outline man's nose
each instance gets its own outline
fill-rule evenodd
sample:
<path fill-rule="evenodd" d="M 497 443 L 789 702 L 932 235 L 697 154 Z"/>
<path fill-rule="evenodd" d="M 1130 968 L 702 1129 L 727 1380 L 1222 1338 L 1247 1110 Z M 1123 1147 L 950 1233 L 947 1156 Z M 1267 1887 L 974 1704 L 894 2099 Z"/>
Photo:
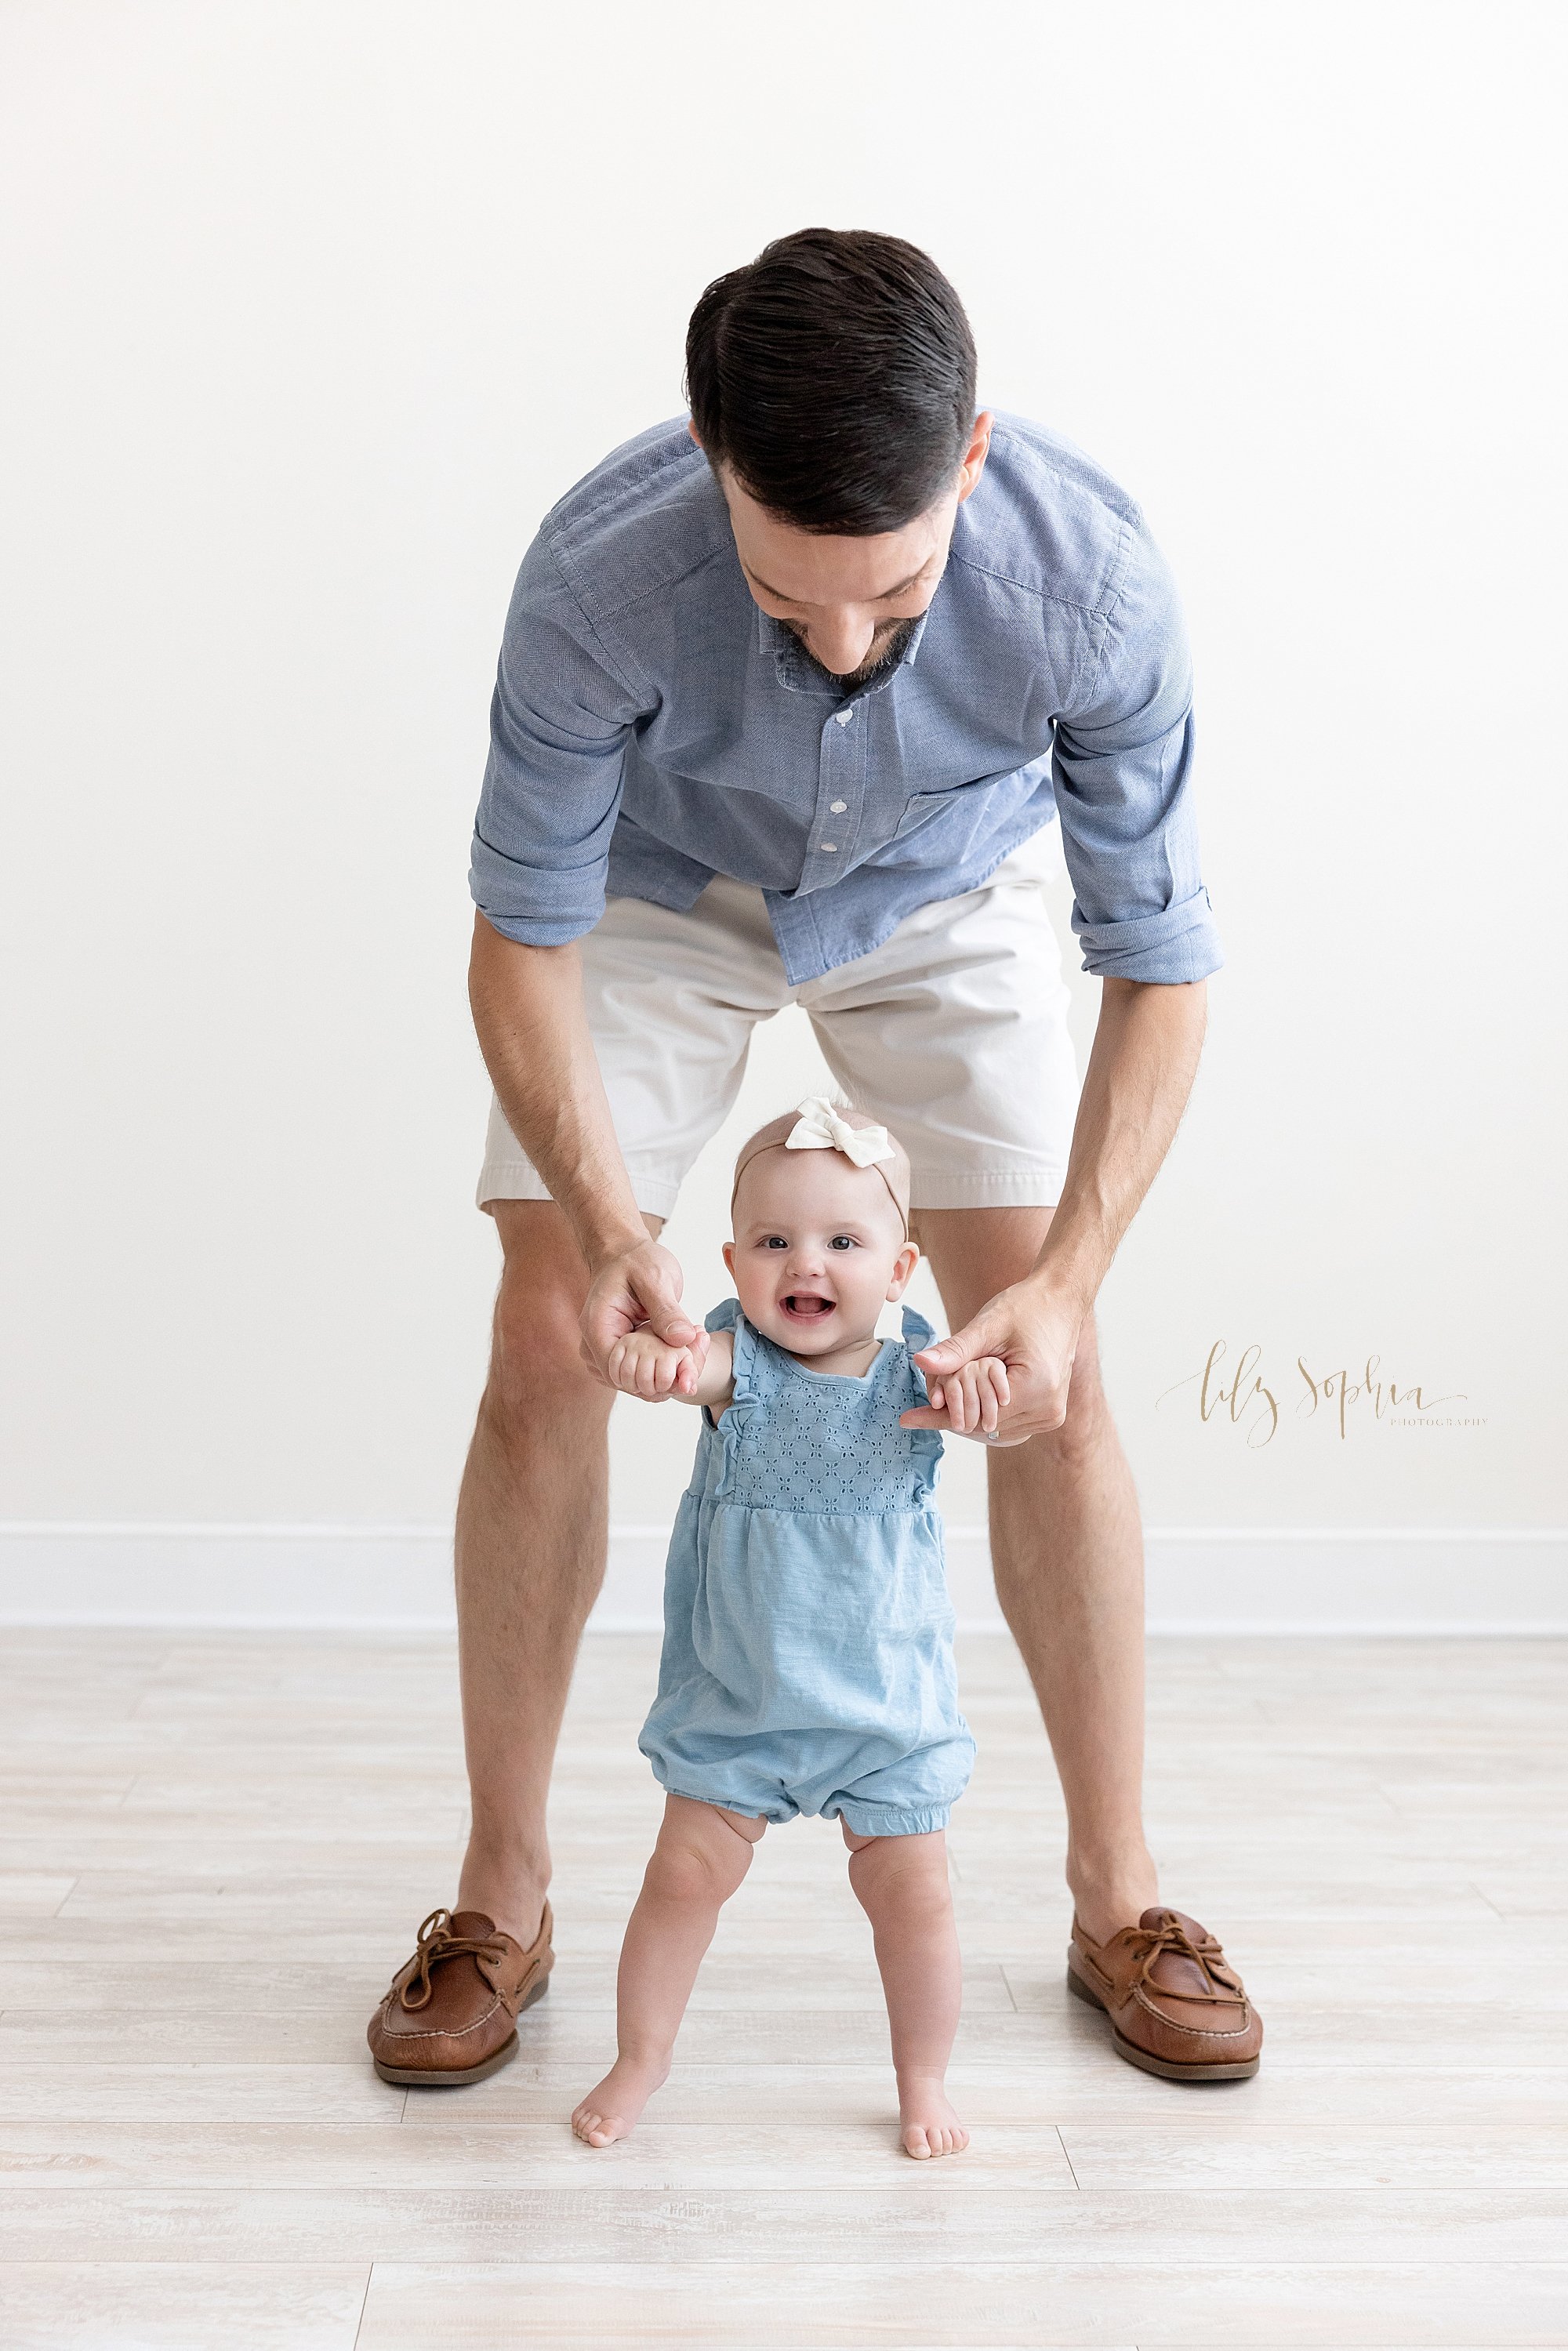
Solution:
<path fill-rule="evenodd" d="M 874 616 L 847 607 L 829 611 L 811 622 L 808 633 L 809 648 L 821 665 L 833 675 L 846 675 L 855 671 L 869 655 L 874 635 Z"/>

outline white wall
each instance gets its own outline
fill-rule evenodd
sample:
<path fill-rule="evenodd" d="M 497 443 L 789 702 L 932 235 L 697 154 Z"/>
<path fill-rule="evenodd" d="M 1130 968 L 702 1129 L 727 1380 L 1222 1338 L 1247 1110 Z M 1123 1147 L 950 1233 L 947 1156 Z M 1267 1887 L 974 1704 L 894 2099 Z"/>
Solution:
<path fill-rule="evenodd" d="M 514 569 L 543 507 L 611 444 L 678 406 L 683 322 L 706 279 L 803 222 L 885 226 L 930 247 L 971 307 L 987 397 L 1065 429 L 1140 496 L 1182 581 L 1197 653 L 1206 872 L 1228 959 L 1189 1117 L 1102 1299 L 1108 1375 L 1150 1523 L 1160 1529 L 1539 1531 L 1563 1522 L 1562 333 L 1556 264 L 1563 14 L 1552 5 L 798 5 L 789 11 L 469 5 L 16 5 L 0 20 L 0 301 L 13 359 L 4 395 L 6 792 L 4 1518 L 12 1574 L 47 1603 L 62 1553 L 36 1531 L 159 1523 L 438 1525 L 447 1515 L 483 1358 L 495 1240 L 469 1204 L 486 1092 L 465 1013 L 465 857 L 495 652 Z M 684 1416 L 622 1405 L 613 1437 L 618 1516 L 656 1525 L 684 1479 L 692 1432 Z M 1197 1377 L 1212 1345 L 1255 1346 L 1281 1424 L 1199 1416 Z M 699 1302 L 718 1295 L 723 1146 L 701 1168 L 674 1227 Z M 1360 1380 L 1367 1358 L 1443 1408 L 1301 1415 L 1308 1369 Z M 805 1041 L 781 1033 L 764 1046 L 739 1117 L 772 1112 L 806 1081 Z M 948 1486 L 956 1520 L 978 1520 L 979 1465 L 967 1452 Z M 1075 1019 L 1085 1050 L 1098 988 L 1077 976 Z M 1263 1582 L 1293 1574 L 1284 1548 L 1259 1554 Z M 204 1552 L 217 1606 L 233 1560 Z"/>

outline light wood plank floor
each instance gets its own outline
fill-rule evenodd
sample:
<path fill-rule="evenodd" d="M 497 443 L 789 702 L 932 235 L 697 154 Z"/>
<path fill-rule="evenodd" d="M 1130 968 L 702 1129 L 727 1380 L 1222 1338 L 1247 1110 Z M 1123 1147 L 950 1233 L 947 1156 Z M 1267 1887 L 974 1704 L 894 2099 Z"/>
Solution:
<path fill-rule="evenodd" d="M 1166 1642 L 1152 1656 L 1151 1816 L 1168 1896 L 1220 1930 L 1267 2015 L 1265 2066 L 1254 2083 L 1198 2090 L 1150 2080 L 1110 2055 L 1098 2021 L 1062 1990 L 1061 1815 L 1038 1719 L 1010 1644 L 972 1636 L 959 1660 L 982 1758 L 951 1835 L 968 1981 L 954 2084 L 975 2137 L 965 2158 L 918 2167 L 897 2154 L 880 1993 L 834 1827 L 770 1831 L 704 1972 L 672 2080 L 632 2141 L 599 2154 L 572 2141 L 564 2117 L 612 2053 L 614 1957 L 659 1809 L 633 1740 L 652 1682 L 652 1640 L 596 1635 L 587 1644 L 564 1739 L 553 1813 L 559 1961 L 550 1997 L 526 2017 L 520 2062 L 466 2093 L 402 2093 L 376 2081 L 363 2053 L 363 2022 L 426 1910 L 452 1897 L 464 1813 L 451 1642 L 440 1637 L 103 1632 L 7 1634 L 0 1672 L 0 2339 L 10 2351 L 498 2351 L 503 2346 L 1462 2346 L 1568 2345 L 1568 1644 Z"/>

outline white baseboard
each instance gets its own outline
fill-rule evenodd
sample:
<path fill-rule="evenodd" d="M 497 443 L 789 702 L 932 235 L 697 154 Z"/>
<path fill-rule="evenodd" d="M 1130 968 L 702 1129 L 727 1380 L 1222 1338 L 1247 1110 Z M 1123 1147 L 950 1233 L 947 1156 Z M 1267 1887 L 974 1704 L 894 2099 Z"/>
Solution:
<path fill-rule="evenodd" d="M 450 1534 L 445 1527 L 413 1525 L 0 1522 L 0 1625 L 388 1629 L 452 1626 Z M 1568 1635 L 1568 1529 L 1151 1529 L 1146 1535 L 1150 1631 L 1187 1635 Z M 601 1630 L 639 1630 L 658 1626 L 666 1529 L 629 1525 L 612 1531 L 607 1583 L 591 1623 Z M 970 1630 L 1000 1629 L 983 1528 L 949 1526 L 950 1581 L 960 1623 Z"/>

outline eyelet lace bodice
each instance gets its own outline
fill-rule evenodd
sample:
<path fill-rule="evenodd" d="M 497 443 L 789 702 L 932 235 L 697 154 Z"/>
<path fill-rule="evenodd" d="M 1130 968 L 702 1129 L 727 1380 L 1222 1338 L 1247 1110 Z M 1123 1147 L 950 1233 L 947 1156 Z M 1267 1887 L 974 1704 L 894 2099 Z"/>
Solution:
<path fill-rule="evenodd" d="M 812 1514 L 878 1516 L 928 1507 L 943 1448 L 940 1431 L 901 1427 L 900 1415 L 927 1403 L 925 1381 L 910 1361 L 911 1353 L 931 1344 L 935 1334 L 927 1321 L 909 1308 L 903 1312 L 903 1342 L 885 1342 L 869 1371 L 861 1378 L 815 1374 L 758 1333 L 731 1299 L 706 1318 L 708 1330 L 729 1329 L 734 1350 L 734 1399 L 716 1426 L 725 1460 L 713 1496 L 738 1506 Z M 712 1473 L 699 1457 L 697 1483 Z"/>

